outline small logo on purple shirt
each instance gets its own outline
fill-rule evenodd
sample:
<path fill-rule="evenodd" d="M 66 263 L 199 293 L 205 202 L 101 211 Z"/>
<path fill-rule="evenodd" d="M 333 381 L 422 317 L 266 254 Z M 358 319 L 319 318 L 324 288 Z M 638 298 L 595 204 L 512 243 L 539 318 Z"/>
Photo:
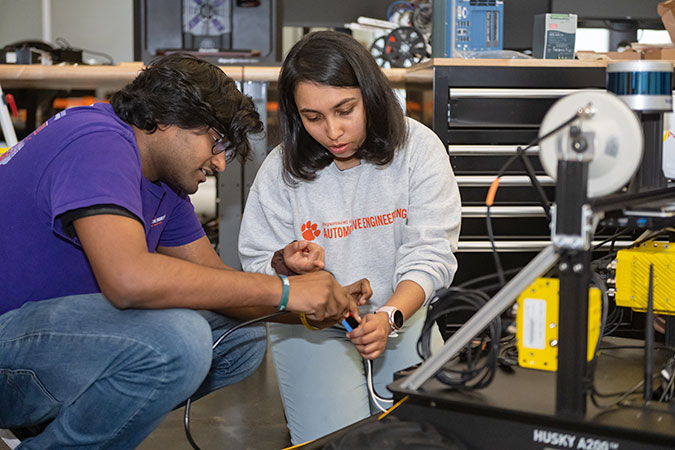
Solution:
<path fill-rule="evenodd" d="M 4 153 L 0 155 L 0 165 L 5 165 L 22 149 L 24 145 L 24 141 L 21 141 L 15 145 L 8 150 Z"/>
<path fill-rule="evenodd" d="M 154 227 L 161 224 L 164 220 L 166 217 L 166 215 L 161 215 L 163 216 L 153 218 L 151 225 L 151 227 Z"/>

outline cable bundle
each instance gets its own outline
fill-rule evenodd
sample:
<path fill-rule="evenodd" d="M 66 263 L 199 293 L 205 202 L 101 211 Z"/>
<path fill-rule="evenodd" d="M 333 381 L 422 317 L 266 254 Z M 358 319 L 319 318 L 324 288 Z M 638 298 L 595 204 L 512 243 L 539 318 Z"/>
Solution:
<path fill-rule="evenodd" d="M 466 367 L 462 369 L 455 367 L 441 369 L 435 376 L 440 382 L 459 390 L 470 390 L 484 388 L 490 384 L 496 372 L 502 326 L 500 317 L 496 317 L 490 323 L 486 329 L 481 332 L 473 343 L 467 345 L 466 350 L 460 353 L 460 359 L 464 362 Z M 439 290 L 437 294 L 437 300 L 429 307 L 421 335 L 417 345 L 418 353 L 424 361 L 431 356 L 430 343 L 431 331 L 437 320 L 446 315 L 465 313 L 469 312 L 474 313 L 484 306 L 489 299 L 488 295 L 479 290 L 473 290 L 455 287 Z M 486 357 L 481 358 L 484 351 L 487 353 Z"/>

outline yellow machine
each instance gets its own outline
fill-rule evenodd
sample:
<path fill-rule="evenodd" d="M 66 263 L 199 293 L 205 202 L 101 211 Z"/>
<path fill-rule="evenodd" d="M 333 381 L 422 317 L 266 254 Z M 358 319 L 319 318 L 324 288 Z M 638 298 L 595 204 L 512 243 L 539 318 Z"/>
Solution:
<path fill-rule="evenodd" d="M 517 332 L 518 362 L 520 367 L 552 371 L 557 371 L 558 342 L 559 292 L 559 280 L 552 278 L 539 278 L 518 297 L 517 322 Z M 601 291 L 596 288 L 589 288 L 588 331 L 588 346 L 587 359 L 591 361 L 600 332 L 601 318 Z"/>
<path fill-rule="evenodd" d="M 675 314 L 675 247 L 672 243 L 648 241 L 632 249 L 622 250 L 617 253 L 616 280 L 616 288 L 615 301 L 618 306 L 629 307 L 636 311 L 647 311 L 650 268 L 653 264 L 653 309 L 656 314 Z"/>

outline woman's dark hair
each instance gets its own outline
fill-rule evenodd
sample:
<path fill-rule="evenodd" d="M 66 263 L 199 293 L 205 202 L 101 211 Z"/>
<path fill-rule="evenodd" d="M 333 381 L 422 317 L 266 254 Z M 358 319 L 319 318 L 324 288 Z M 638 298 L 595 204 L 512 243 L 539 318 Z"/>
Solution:
<path fill-rule="evenodd" d="M 388 164 L 393 158 L 395 151 L 403 145 L 407 136 L 407 127 L 402 109 L 387 79 L 370 54 L 362 45 L 345 33 L 330 31 L 321 31 L 308 34 L 293 46 L 283 64 L 278 80 L 280 123 L 283 147 L 284 180 L 290 185 L 295 185 L 298 179 L 314 180 L 317 171 L 326 167 L 333 161 L 333 156 L 304 129 L 295 101 L 295 90 L 299 82 L 312 82 L 317 84 L 338 87 L 359 88 L 363 98 L 366 120 L 366 139 L 355 155 L 359 159 L 380 165 Z"/>
<path fill-rule="evenodd" d="M 110 101 L 117 116 L 125 122 L 145 131 L 152 133 L 161 125 L 175 125 L 184 129 L 214 129 L 225 135 L 234 149 L 233 156 L 238 156 L 243 162 L 251 151 L 247 134 L 262 132 L 264 127 L 250 97 L 243 95 L 237 88 L 235 82 L 216 66 L 190 54 L 178 52 L 158 58 L 142 71 L 136 79 L 112 96 Z"/>

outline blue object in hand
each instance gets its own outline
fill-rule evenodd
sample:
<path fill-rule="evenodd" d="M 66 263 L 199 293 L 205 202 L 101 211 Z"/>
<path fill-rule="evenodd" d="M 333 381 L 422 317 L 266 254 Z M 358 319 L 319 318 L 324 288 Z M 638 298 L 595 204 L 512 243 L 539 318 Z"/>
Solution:
<path fill-rule="evenodd" d="M 357 328 L 359 324 L 358 323 L 356 319 L 350 314 L 350 315 L 341 322 L 345 329 L 349 332 L 353 331 L 353 329 Z"/>

